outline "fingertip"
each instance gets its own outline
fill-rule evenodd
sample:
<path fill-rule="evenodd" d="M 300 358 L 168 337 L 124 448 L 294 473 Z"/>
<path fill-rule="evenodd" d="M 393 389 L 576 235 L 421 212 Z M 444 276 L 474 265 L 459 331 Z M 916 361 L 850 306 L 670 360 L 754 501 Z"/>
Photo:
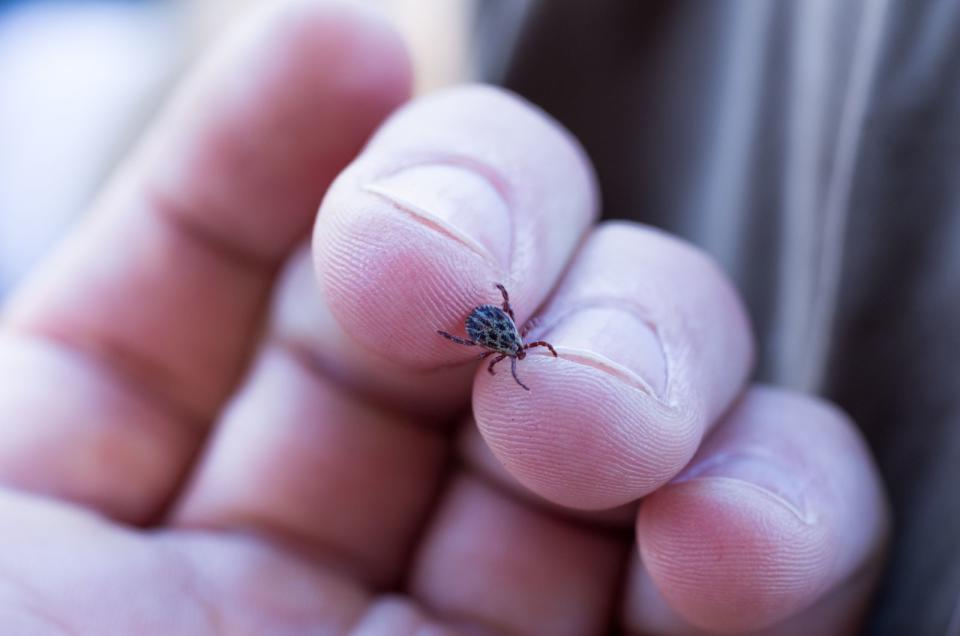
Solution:
<path fill-rule="evenodd" d="M 494 283 L 504 282 L 522 322 L 546 297 L 597 210 L 594 178 L 582 152 L 557 124 L 516 96 L 488 87 L 466 86 L 423 97 L 395 113 L 370 142 L 364 153 L 339 177 L 324 199 L 314 233 L 314 255 L 318 276 L 338 320 L 358 343 L 409 366 L 422 368 L 465 361 L 471 353 L 439 338 L 434 332 L 442 328 L 455 335 L 462 334 L 464 319 L 477 305 L 502 301 Z"/>
<path fill-rule="evenodd" d="M 407 47 L 401 35 L 382 11 L 373 6 L 338 0 L 294 0 L 260 5 L 245 18 L 252 36 L 257 38 L 257 33 L 288 42 L 291 46 L 298 47 L 304 63 L 315 63 L 312 71 L 337 78 L 333 92 L 342 98 L 352 94 L 384 98 L 396 105 L 409 98 L 412 87 L 412 66 Z M 336 68 L 336 61 L 349 63 L 349 68 Z"/>
<path fill-rule="evenodd" d="M 344 388 L 373 402 L 411 415 L 425 425 L 439 425 L 461 410 L 469 398 L 473 370 L 469 368 L 413 370 L 361 346 L 345 332 L 330 310 L 329 303 L 316 281 L 311 255 L 305 245 L 287 264 L 274 293 L 270 330 L 270 337 L 279 341 L 297 353 L 304 363 L 319 373 L 336 381 Z"/>
<path fill-rule="evenodd" d="M 560 346 L 558 359 L 546 353 L 529 355 L 517 368 L 522 381 L 530 386 L 530 393 L 522 393 L 509 373 L 492 377 L 478 371 L 474 383 L 473 406 L 479 429 L 503 466 L 519 481 L 535 493 L 555 503 L 574 508 L 592 510 L 611 508 L 636 500 L 670 479 L 691 459 L 701 435 L 696 416 L 666 404 L 644 389 L 624 381 L 622 376 L 566 356 L 566 350 Z"/>
<path fill-rule="evenodd" d="M 409 97 L 411 86 L 410 62 L 402 39 L 388 23 L 374 12 L 345 3 L 304 1 L 266 3 L 243 17 L 221 44 L 191 73 L 157 124 L 152 127 L 142 152 L 137 155 L 132 181 L 142 181 L 153 197 L 192 217 L 190 222 L 209 232 L 231 235 L 229 242 L 253 246 L 259 257 L 276 261 L 303 239 L 327 186 L 353 157 L 383 118 Z"/>
<path fill-rule="evenodd" d="M 780 389 L 754 388 L 725 416 L 686 469 L 670 484 L 644 499 L 637 521 L 637 537 L 645 569 L 670 607 L 692 624 L 719 631 L 742 632 L 783 624 L 847 625 L 861 610 L 881 564 L 889 520 L 879 476 L 853 424 L 838 409 L 812 398 Z M 817 619 L 820 605 L 831 608 L 830 619 Z"/>
<path fill-rule="evenodd" d="M 813 602 L 826 585 L 835 556 L 825 526 L 800 518 L 793 508 L 771 493 L 739 480 L 719 478 L 708 478 L 669 486 L 645 499 L 638 516 L 637 533 L 643 562 L 668 604 L 691 623 L 703 628 L 729 633 L 757 630 L 775 624 Z"/>

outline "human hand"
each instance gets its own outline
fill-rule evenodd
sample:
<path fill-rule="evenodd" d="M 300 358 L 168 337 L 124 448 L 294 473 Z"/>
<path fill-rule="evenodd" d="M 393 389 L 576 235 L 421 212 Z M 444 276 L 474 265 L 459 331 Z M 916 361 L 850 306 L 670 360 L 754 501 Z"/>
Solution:
<path fill-rule="evenodd" d="M 573 140 L 540 112 L 491 88 L 458 88 L 412 103 L 390 119 L 361 153 L 364 140 L 407 95 L 409 76 L 400 43 L 387 29 L 350 9 L 305 5 L 248 24 L 195 75 L 86 220 L 6 308 L 0 340 L 0 470 L 5 604 L 0 616 L 5 633 L 162 634 L 382 634 L 433 633 L 592 634 L 614 623 L 630 634 L 769 628 L 777 633 L 843 633 L 855 624 L 877 573 L 887 526 L 884 498 L 866 449 L 846 417 L 815 400 L 773 389 L 745 387 L 753 355 L 748 323 L 734 291 L 715 266 L 694 248 L 659 232 L 626 222 L 593 227 L 598 205 L 591 169 Z M 494 282 L 506 283 L 521 323 L 545 303 L 538 333 L 556 345 L 560 358 L 530 354 L 518 367 L 531 392 L 468 362 L 477 353 L 439 338 L 437 328 L 460 334 L 463 317 L 476 305 L 500 299 Z M 471 390 L 477 427 L 446 424 L 467 406 Z M 303 247 L 325 192 L 311 250 Z"/>

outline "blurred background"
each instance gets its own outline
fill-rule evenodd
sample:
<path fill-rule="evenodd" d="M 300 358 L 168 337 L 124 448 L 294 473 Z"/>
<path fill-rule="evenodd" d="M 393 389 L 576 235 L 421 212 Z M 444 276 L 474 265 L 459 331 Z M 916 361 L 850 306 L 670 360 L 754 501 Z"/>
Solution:
<path fill-rule="evenodd" d="M 0 0 L 0 298 L 34 265 L 86 207 L 119 159 L 128 152 L 183 71 L 230 23 L 249 10 L 271 0 Z M 471 0 L 352 0 L 381 10 L 407 38 L 415 63 L 418 93 L 471 77 L 468 45 L 474 8 Z"/>

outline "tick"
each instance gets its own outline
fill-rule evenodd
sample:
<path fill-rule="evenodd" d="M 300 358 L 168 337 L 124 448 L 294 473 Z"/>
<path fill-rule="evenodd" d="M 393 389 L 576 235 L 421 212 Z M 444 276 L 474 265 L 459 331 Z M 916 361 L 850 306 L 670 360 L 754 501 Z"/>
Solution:
<path fill-rule="evenodd" d="M 511 358 L 511 372 L 516 382 L 526 390 L 531 390 L 518 378 L 516 370 L 517 360 L 525 359 L 527 350 L 539 346 L 547 347 L 554 357 L 558 355 L 550 343 L 540 340 L 524 344 L 523 339 L 530 325 L 521 332 L 517 327 L 507 291 L 503 285 L 496 284 L 503 297 L 502 308 L 495 305 L 486 304 L 476 307 L 465 320 L 465 330 L 469 337 L 465 339 L 440 330 L 438 334 L 458 344 L 469 346 L 480 346 L 488 350 L 478 356 L 481 360 L 493 355 L 497 355 L 488 366 L 488 373 L 495 375 L 494 366 L 507 357 Z"/>

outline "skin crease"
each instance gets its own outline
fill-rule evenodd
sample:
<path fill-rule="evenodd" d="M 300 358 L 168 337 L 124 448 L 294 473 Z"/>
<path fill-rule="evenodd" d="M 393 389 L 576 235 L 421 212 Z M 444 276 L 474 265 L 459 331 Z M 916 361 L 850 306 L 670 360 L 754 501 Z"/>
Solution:
<path fill-rule="evenodd" d="M 735 291 L 714 263 L 692 246 L 636 223 L 596 223 L 600 202 L 589 162 L 573 138 L 536 107 L 495 88 L 472 86 L 450 89 L 407 103 L 411 74 L 400 39 L 375 17 L 347 6 L 303 1 L 253 14 L 191 77 L 79 227 L 5 306 L 0 325 L 0 534 L 0 625 L 7 634 L 511 634 L 694 633 L 841 634 L 856 626 L 882 562 L 889 515 L 876 471 L 853 423 L 836 409 L 811 398 L 747 384 L 754 350 L 748 322 Z M 499 302 L 496 280 L 508 287 L 519 327 L 537 312 L 542 319 L 532 338 L 551 341 L 560 357 L 535 349 L 523 361 L 524 392 L 506 372 L 491 377 L 472 351 L 436 336 L 437 329 L 456 333 L 472 307 Z M 474 424 L 461 424 L 472 393 Z"/>

